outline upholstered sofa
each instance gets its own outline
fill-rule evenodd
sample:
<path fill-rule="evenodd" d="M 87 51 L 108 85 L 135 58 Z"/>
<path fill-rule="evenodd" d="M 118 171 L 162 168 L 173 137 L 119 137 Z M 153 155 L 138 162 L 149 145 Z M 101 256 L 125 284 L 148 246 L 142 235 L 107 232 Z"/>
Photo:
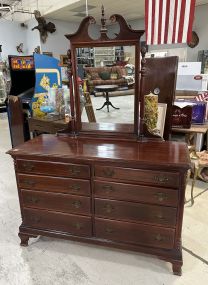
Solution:
<path fill-rule="evenodd" d="M 88 89 L 90 93 L 93 93 L 94 89 L 95 86 L 100 85 L 117 85 L 120 87 L 126 86 L 128 85 L 127 78 L 126 80 L 127 73 L 125 67 L 121 66 L 116 66 L 108 67 L 105 66 L 101 67 L 86 67 L 84 68 L 85 72 L 85 78 L 87 79 L 87 83 Z"/>

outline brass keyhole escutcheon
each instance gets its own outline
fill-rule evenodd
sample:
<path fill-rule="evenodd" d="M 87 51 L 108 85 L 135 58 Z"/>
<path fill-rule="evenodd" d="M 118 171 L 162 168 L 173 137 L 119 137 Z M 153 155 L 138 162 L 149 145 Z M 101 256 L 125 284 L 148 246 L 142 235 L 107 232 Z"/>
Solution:
<path fill-rule="evenodd" d="M 81 189 L 80 185 L 76 184 L 75 184 L 71 186 L 71 189 L 75 191 L 79 191 Z"/>
<path fill-rule="evenodd" d="M 112 229 L 107 227 L 105 231 L 108 233 L 113 233 L 113 230 Z"/>
<path fill-rule="evenodd" d="M 111 204 L 107 204 L 104 206 L 104 210 L 108 213 L 111 213 L 114 209 L 114 208 Z"/>
<path fill-rule="evenodd" d="M 164 236 L 163 238 L 160 234 L 158 234 L 155 236 L 155 240 L 159 241 L 163 241 L 164 240 Z"/>
<path fill-rule="evenodd" d="M 34 170 L 35 167 L 32 163 L 28 162 L 24 162 L 22 165 L 25 171 L 30 171 Z"/>
<path fill-rule="evenodd" d="M 76 223 L 75 224 L 75 228 L 79 230 L 82 229 L 82 224 L 78 222 Z"/>
<path fill-rule="evenodd" d="M 103 187 L 103 191 L 104 190 L 107 192 L 112 192 L 113 191 L 113 187 L 110 185 L 103 185 L 102 189 Z"/>
<path fill-rule="evenodd" d="M 158 201 L 163 202 L 161 201 L 167 200 L 168 197 L 166 193 L 158 192 L 155 194 L 155 198 L 156 197 Z"/>
<path fill-rule="evenodd" d="M 30 196 L 32 197 L 28 197 L 28 202 L 37 203 L 39 202 L 39 199 L 36 197 Z"/>
<path fill-rule="evenodd" d="M 75 201 L 73 201 L 72 204 L 76 209 L 77 207 L 77 209 L 81 207 L 81 201 L 77 200 Z"/>
<path fill-rule="evenodd" d="M 35 185 L 36 183 L 36 182 L 29 180 L 24 180 L 23 182 L 26 186 L 30 186 L 31 187 Z"/>
<path fill-rule="evenodd" d="M 107 177 L 113 177 L 115 173 L 113 169 L 107 168 L 103 170 L 104 175 Z"/>
<path fill-rule="evenodd" d="M 69 170 L 73 175 L 77 175 L 80 174 L 81 171 L 79 167 L 75 166 L 70 166 Z"/>

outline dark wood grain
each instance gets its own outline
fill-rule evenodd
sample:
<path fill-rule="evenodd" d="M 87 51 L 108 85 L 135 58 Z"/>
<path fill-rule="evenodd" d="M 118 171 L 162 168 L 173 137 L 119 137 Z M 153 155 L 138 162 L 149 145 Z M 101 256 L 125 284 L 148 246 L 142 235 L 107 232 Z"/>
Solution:
<path fill-rule="evenodd" d="M 20 159 L 21 160 L 17 160 L 17 167 L 19 172 L 24 173 L 45 174 L 47 175 L 68 177 L 89 178 L 90 178 L 90 170 L 88 166 L 84 165 L 70 164 L 69 162 L 68 164 L 64 163 L 59 163 L 39 161 L 22 160 Z"/>
<path fill-rule="evenodd" d="M 152 185 L 152 184 L 157 185 L 175 188 L 177 188 L 179 184 L 179 177 L 178 173 L 168 172 L 162 171 L 153 171 L 137 169 L 131 169 L 118 167 L 106 166 L 101 166 L 95 165 L 95 177 L 103 177 L 113 179 L 118 179 L 133 182 L 143 182 Z"/>
<path fill-rule="evenodd" d="M 164 225 L 170 227 L 175 227 L 176 223 L 176 212 L 177 212 L 176 208 L 156 206 L 143 204 L 130 202 L 117 201 L 113 200 L 101 199 L 95 198 L 95 216 L 100 217 L 118 220 L 137 222 L 141 223 L 141 222 L 154 224 L 157 225 Z"/>
<path fill-rule="evenodd" d="M 135 244 L 139 244 L 148 245 L 154 247 L 164 248 L 169 249 L 173 248 L 175 231 L 172 229 L 168 229 L 159 227 L 142 225 L 138 225 L 134 223 L 130 223 L 117 221 L 113 221 L 104 219 L 95 218 L 96 237 L 100 238 L 104 238 L 108 240 L 111 240 L 127 242 Z"/>
<path fill-rule="evenodd" d="M 38 229 L 43 229 L 54 230 L 62 232 L 67 232 L 71 233 L 71 234 L 88 236 L 88 237 L 92 235 L 92 224 L 91 219 L 90 217 L 74 215 L 70 214 L 54 212 L 51 211 L 31 209 L 29 208 L 24 208 L 24 219 L 23 221 L 24 225 Z"/>
<path fill-rule="evenodd" d="M 67 161 L 68 159 L 77 160 L 105 161 L 122 163 L 135 163 L 139 166 L 140 165 L 144 166 L 145 165 L 152 166 L 159 169 L 164 168 L 167 170 L 172 167 L 188 169 L 191 165 L 187 145 L 181 142 L 161 142 L 157 141 L 151 142 L 133 142 L 125 141 L 119 142 L 107 139 L 103 140 L 89 138 L 87 139 L 81 138 L 59 137 L 49 134 L 45 134 L 27 142 L 7 152 L 14 157 L 19 156 L 38 159 L 44 158 L 44 160 Z M 53 164 L 49 164 L 52 165 L 43 171 L 58 175 L 59 167 L 52 169 Z M 64 176 L 66 173 L 67 165 L 63 165 L 64 169 Z M 18 168 L 18 171 L 24 171 Z"/>
<path fill-rule="evenodd" d="M 170 189 L 140 185 L 128 184 L 120 183 L 105 181 L 95 180 L 94 185 L 94 189 L 95 197 L 102 198 L 106 198 L 127 201 L 142 202 L 170 206 L 177 206 L 178 202 L 178 191 Z"/>
<path fill-rule="evenodd" d="M 72 195 L 64 194 L 47 193 L 38 191 L 24 190 L 22 190 L 23 204 L 24 207 L 31 207 L 39 209 L 44 209 L 58 211 L 68 213 L 80 214 L 85 215 L 90 215 L 91 213 L 91 202 L 90 198 L 86 197 Z"/>
<path fill-rule="evenodd" d="M 90 196 L 90 181 L 85 180 L 81 179 L 66 178 L 60 177 L 43 176 L 39 175 L 19 174 L 18 174 L 17 178 L 19 182 L 19 185 L 21 189 L 31 189 L 39 191 L 48 192 L 64 193 L 78 195 Z"/>

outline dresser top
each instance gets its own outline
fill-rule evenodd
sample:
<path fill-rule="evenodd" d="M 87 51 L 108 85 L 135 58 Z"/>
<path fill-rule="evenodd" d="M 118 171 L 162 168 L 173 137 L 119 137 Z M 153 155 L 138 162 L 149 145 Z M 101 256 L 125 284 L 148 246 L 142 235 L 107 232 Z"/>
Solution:
<path fill-rule="evenodd" d="M 40 159 L 41 157 L 54 159 L 74 159 L 85 160 L 102 161 L 106 160 L 117 161 L 124 161 L 141 163 L 146 163 L 149 165 L 161 165 L 190 168 L 190 160 L 187 145 L 182 142 L 160 141 L 135 142 L 131 141 L 117 141 L 109 139 L 103 140 L 91 138 L 80 138 L 82 137 L 73 138 L 62 136 L 57 136 L 49 134 L 45 134 L 37 137 L 18 146 L 7 152 L 14 157 L 18 157 L 22 156 L 33 159 L 38 157 Z"/>

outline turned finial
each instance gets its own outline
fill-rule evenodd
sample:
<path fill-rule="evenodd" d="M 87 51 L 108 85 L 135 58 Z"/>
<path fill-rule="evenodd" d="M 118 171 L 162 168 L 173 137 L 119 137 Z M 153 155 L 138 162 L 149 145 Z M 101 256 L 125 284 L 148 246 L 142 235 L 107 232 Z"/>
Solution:
<path fill-rule="evenodd" d="M 102 4 L 101 10 L 102 14 L 101 19 L 101 27 L 100 32 L 103 33 L 107 33 L 106 22 L 105 14 L 104 7 Z"/>

